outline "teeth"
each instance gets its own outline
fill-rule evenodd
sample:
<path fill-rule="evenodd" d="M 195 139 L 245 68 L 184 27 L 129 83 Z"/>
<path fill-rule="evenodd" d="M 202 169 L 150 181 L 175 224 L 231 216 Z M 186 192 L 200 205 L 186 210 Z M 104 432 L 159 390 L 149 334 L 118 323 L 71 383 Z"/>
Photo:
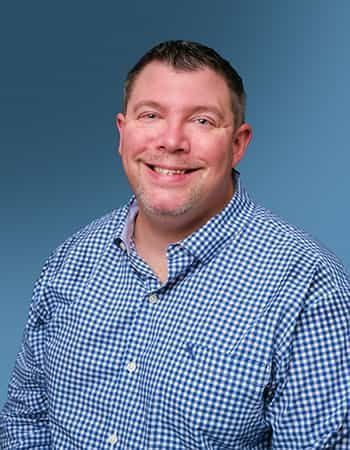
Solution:
<path fill-rule="evenodd" d="M 177 170 L 165 169 L 160 167 L 154 166 L 153 169 L 158 173 L 168 175 L 185 174 L 186 172 L 186 170 L 181 170 L 175 169 Z"/>

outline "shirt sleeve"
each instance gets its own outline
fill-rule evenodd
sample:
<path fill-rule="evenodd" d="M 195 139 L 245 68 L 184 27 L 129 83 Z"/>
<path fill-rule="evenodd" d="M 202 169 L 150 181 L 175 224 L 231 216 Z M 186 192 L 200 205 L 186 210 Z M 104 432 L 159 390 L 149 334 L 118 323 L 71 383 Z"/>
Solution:
<path fill-rule="evenodd" d="M 0 449 L 51 449 L 51 444 L 50 432 L 48 424 L 48 403 L 45 380 L 44 365 L 45 345 L 48 320 L 52 306 L 46 293 L 46 286 L 54 270 L 56 258 L 52 255 L 44 266 L 43 270 L 34 288 L 32 301 L 21 347 L 18 354 L 8 390 L 8 397 L 3 409 L 0 414 Z"/>
<path fill-rule="evenodd" d="M 282 351 L 281 359 L 287 359 L 285 374 L 280 375 L 280 381 L 283 386 L 272 400 L 268 408 L 266 417 L 272 428 L 272 448 L 276 450 L 317 450 L 350 450 L 349 406 L 350 398 L 350 354 L 349 349 L 350 306 L 349 283 L 331 288 L 323 278 L 317 292 L 301 313 L 290 341 L 286 343 Z"/>

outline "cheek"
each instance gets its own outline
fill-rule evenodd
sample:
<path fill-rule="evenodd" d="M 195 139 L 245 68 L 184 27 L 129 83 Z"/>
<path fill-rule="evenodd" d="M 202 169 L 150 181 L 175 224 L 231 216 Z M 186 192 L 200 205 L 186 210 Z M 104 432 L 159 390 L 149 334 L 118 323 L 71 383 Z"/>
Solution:
<path fill-rule="evenodd" d="M 233 156 L 232 152 L 232 148 L 228 140 L 223 138 L 204 138 L 206 137 L 193 141 L 192 149 L 197 149 L 197 155 L 207 162 L 209 167 L 217 170 L 226 171 L 229 166 L 232 167 Z"/>
<path fill-rule="evenodd" d="M 153 134 L 148 130 L 138 128 L 134 129 L 125 129 L 122 139 L 121 153 L 125 158 L 132 159 L 136 157 L 151 147 L 154 138 Z"/>
<path fill-rule="evenodd" d="M 126 161 L 134 159 L 140 151 L 141 147 L 142 148 L 140 139 L 139 139 L 131 134 L 131 135 L 127 136 L 127 135 L 123 136 L 122 144 L 120 153 L 123 161 L 126 162 Z"/>

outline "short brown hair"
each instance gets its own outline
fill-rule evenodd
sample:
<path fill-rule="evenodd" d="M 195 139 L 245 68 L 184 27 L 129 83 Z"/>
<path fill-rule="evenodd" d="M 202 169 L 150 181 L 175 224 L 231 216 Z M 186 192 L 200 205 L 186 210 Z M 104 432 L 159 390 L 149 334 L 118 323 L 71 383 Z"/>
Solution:
<path fill-rule="evenodd" d="M 186 71 L 192 71 L 207 67 L 213 70 L 224 78 L 230 90 L 232 98 L 232 109 L 236 127 L 242 124 L 245 119 L 245 113 L 246 95 L 242 79 L 237 72 L 228 61 L 223 58 L 214 50 L 204 45 L 195 42 L 180 40 L 173 40 L 160 43 L 144 54 L 141 58 L 129 72 L 125 81 L 124 88 L 124 111 L 126 111 L 127 106 L 134 83 L 137 77 L 146 65 L 154 61 L 159 61 L 168 64 L 176 69 Z"/>

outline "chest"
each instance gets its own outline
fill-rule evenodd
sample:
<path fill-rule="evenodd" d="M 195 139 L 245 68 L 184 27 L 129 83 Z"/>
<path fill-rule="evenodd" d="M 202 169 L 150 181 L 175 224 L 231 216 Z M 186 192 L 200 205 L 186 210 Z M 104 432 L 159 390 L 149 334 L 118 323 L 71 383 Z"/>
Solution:
<path fill-rule="evenodd" d="M 160 434 L 171 435 L 182 442 L 177 448 L 202 448 L 200 443 L 206 441 L 213 445 L 227 445 L 229 449 L 232 442 L 242 442 L 246 439 L 256 440 L 266 432 L 263 420 L 264 412 L 264 393 L 270 379 L 270 342 L 272 338 L 266 328 L 261 329 L 259 319 L 264 312 L 263 297 L 260 304 L 255 290 L 254 296 L 232 277 L 224 277 L 220 270 L 199 270 L 166 287 L 156 288 L 145 281 L 125 264 L 114 268 L 107 264 L 98 271 L 72 299 L 67 292 L 62 293 L 59 281 L 54 287 L 58 297 L 67 297 L 60 304 L 51 323 L 48 339 L 46 369 L 54 423 L 68 430 L 96 425 L 102 437 L 117 428 L 127 442 L 128 430 L 140 439 L 139 448 L 158 448 L 156 442 Z"/>

